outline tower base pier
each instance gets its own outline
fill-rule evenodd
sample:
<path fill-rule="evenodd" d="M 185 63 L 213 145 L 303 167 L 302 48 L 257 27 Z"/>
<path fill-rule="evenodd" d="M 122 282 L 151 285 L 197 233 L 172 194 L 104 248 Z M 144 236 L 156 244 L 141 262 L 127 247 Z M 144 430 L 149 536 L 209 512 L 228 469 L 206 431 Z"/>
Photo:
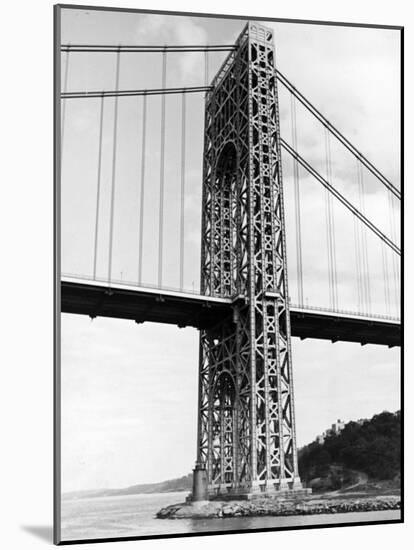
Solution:
<path fill-rule="evenodd" d="M 204 501 L 209 499 L 208 486 L 207 478 L 207 474 L 205 466 L 197 462 L 193 471 L 193 490 L 191 494 L 188 499 L 190 501 Z"/>
<path fill-rule="evenodd" d="M 285 499 L 299 499 L 311 494 L 313 489 L 308 488 L 304 488 L 299 478 L 291 480 L 284 480 L 277 482 L 269 482 L 262 484 L 255 482 L 233 487 L 229 484 L 220 484 L 213 486 L 209 485 L 207 479 L 207 473 L 204 465 L 197 463 L 193 471 L 193 488 L 192 492 L 187 498 L 187 502 L 196 502 L 210 500 L 224 500 L 228 501 L 241 500 L 276 499 L 280 498 Z"/>
<path fill-rule="evenodd" d="M 296 499 L 301 498 L 312 493 L 312 489 L 303 487 L 301 481 L 287 481 L 283 483 L 269 483 L 266 485 L 249 485 L 237 487 L 208 487 L 208 500 L 246 500 L 269 499 L 275 499 L 279 498 L 288 499 Z"/>

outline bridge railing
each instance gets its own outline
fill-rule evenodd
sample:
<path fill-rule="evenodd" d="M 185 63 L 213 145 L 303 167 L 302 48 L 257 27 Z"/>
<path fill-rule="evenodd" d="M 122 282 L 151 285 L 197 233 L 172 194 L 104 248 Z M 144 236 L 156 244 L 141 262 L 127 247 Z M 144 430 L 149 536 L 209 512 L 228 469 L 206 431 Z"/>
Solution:
<path fill-rule="evenodd" d="M 113 279 L 109 283 L 107 279 L 97 277 L 92 281 L 89 276 L 69 273 L 62 273 L 62 280 L 81 283 L 95 284 L 109 288 L 114 287 L 128 287 L 128 289 L 144 289 L 158 292 L 161 294 L 170 292 L 176 294 L 183 294 L 197 296 L 203 296 L 199 289 L 184 290 L 176 287 L 163 286 L 162 288 L 152 285 L 143 283 L 138 285 L 137 282 L 117 279 Z M 366 314 L 358 311 L 338 308 L 334 309 L 312 305 L 301 305 L 294 303 L 289 299 L 290 308 L 295 310 L 314 311 L 324 313 L 328 315 L 349 316 L 382 320 L 400 323 L 400 317 L 372 313 Z"/>

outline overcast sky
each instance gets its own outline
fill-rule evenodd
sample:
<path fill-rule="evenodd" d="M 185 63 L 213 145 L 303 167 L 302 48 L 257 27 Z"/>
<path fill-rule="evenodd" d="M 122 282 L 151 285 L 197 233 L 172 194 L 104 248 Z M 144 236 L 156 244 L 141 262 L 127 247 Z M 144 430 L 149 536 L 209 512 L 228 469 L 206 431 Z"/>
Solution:
<path fill-rule="evenodd" d="M 62 449 L 63 491 L 126 485 L 155 481 L 189 473 L 195 460 L 198 336 L 195 330 L 152 324 L 138 325 L 125 321 L 62 315 Z M 279 23 L 268 23 L 275 31 L 277 67 L 399 188 L 399 36 L 396 31 Z M 311 441 L 337 418 L 349 420 L 399 408 L 399 350 L 353 344 L 293 340 L 293 352 L 298 446 Z M 65 273 L 90 275 L 93 263 L 99 100 L 67 100 L 65 108 L 62 187 L 62 268 Z M 233 43 L 244 25 L 244 21 L 69 10 L 62 10 L 62 43 L 173 44 Z M 114 236 L 113 278 L 137 281 L 137 259 L 142 98 L 121 98 L 119 106 L 116 206 Z M 186 288 L 197 288 L 199 276 L 199 225 L 200 221 L 203 97 L 192 96 L 187 99 L 186 232 Z M 328 305 L 323 193 L 319 185 L 301 174 L 305 284 L 304 295 L 308 304 Z M 165 284 L 177 286 L 178 191 L 180 183 L 180 98 L 167 97 L 166 171 Z M 156 273 L 158 213 L 160 98 L 148 99 L 147 173 L 144 230 L 144 282 L 151 283 Z M 115 56 L 111 54 L 70 54 L 67 90 L 114 89 Z M 98 275 L 106 277 L 110 186 L 112 166 L 113 99 L 105 100 L 103 139 L 102 191 L 98 256 Z M 356 295 L 352 221 L 342 209 L 336 207 L 338 268 L 342 276 L 339 292 L 341 306 L 356 309 Z M 160 56 L 122 56 L 120 76 L 120 89 L 160 87 Z M 204 85 L 204 57 L 198 53 L 178 56 L 168 56 L 167 86 Z M 324 134 L 298 106 L 298 151 L 324 174 Z M 291 161 L 284 156 L 290 295 L 295 302 L 296 286 Z M 380 186 L 364 172 L 364 179 L 369 195 L 367 213 L 386 233 L 391 234 L 388 205 Z M 333 144 L 335 185 L 356 202 L 355 162 Z M 380 246 L 369 237 L 373 311 L 384 314 Z M 280 89 L 282 135 L 291 142 L 290 98 Z M 209 78 L 213 77 L 224 54 L 214 54 L 209 58 Z M 390 276 L 393 271 L 392 256 L 387 253 Z"/>

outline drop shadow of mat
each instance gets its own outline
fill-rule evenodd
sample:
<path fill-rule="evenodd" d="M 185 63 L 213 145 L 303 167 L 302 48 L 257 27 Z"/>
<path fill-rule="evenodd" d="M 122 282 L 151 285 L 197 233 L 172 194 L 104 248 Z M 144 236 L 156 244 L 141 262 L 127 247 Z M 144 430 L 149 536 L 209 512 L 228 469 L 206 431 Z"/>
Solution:
<path fill-rule="evenodd" d="M 53 526 L 42 526 L 32 525 L 34 526 L 22 525 L 21 529 L 37 537 L 38 538 L 53 544 Z"/>

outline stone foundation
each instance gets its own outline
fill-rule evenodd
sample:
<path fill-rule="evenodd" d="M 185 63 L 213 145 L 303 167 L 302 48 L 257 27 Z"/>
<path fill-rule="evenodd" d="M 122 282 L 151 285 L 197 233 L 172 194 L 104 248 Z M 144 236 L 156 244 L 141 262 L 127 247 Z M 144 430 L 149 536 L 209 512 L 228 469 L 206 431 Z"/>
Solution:
<path fill-rule="evenodd" d="M 312 498 L 308 496 L 302 499 L 282 498 L 265 498 L 250 500 L 211 500 L 183 503 L 169 506 L 160 510 L 156 516 L 161 519 L 182 519 L 186 518 L 201 519 L 248 516 L 246 517 L 265 516 L 282 516 L 324 514 L 389 510 L 397 510 L 401 508 L 401 500 L 399 496 L 368 497 L 362 498 Z"/>

